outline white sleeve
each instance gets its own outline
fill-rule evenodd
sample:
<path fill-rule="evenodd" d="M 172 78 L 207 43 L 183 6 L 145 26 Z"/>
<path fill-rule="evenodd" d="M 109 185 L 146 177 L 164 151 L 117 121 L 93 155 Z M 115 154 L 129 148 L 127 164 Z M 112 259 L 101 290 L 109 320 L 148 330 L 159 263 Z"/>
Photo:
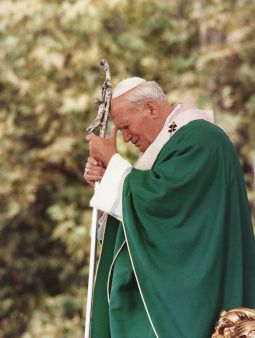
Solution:
<path fill-rule="evenodd" d="M 120 220 L 122 220 L 122 194 L 124 179 L 132 169 L 132 165 L 127 161 L 122 158 L 119 154 L 114 154 L 109 163 L 102 179 L 95 189 L 94 194 L 90 202 L 90 206 L 98 209 L 107 213 Z"/>

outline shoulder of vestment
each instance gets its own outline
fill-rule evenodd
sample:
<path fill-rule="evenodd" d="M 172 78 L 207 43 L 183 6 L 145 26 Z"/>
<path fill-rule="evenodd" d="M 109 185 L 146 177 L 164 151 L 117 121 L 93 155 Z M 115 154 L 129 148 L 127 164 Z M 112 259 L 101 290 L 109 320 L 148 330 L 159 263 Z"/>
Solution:
<path fill-rule="evenodd" d="M 169 140 L 164 146 L 159 154 L 159 155 L 155 164 L 161 161 L 164 161 L 180 154 L 190 152 L 196 149 L 210 153 L 214 153 L 218 148 L 222 149 L 223 148 L 227 151 L 231 152 L 235 152 L 233 145 L 229 138 L 223 130 L 219 127 L 207 121 L 203 120 L 196 120 L 189 123 L 178 130 Z"/>

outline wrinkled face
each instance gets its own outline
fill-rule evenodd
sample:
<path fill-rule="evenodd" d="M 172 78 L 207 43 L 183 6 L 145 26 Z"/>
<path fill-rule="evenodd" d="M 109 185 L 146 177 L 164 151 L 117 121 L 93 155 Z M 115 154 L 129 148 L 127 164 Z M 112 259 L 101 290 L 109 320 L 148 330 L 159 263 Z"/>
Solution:
<path fill-rule="evenodd" d="M 143 104 L 135 104 L 121 96 L 112 100 L 111 104 L 111 108 L 110 115 L 113 120 L 116 127 L 121 131 L 124 142 L 128 142 L 130 141 L 143 153 L 153 141 L 157 134 L 153 126 L 154 120 L 149 109 Z"/>

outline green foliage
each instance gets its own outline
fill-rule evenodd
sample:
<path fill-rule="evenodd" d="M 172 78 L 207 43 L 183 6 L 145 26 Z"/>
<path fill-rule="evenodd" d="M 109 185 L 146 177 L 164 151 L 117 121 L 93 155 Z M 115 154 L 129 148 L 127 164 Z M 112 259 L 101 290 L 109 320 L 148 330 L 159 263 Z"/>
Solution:
<path fill-rule="evenodd" d="M 135 75 L 158 81 L 165 90 L 172 102 L 180 101 L 186 96 L 193 96 L 201 106 L 213 106 L 218 124 L 229 133 L 239 153 L 252 206 L 255 202 L 253 171 L 255 136 L 254 132 L 255 106 L 254 84 L 255 42 L 255 5 L 253 1 L 243 0 L 204 0 L 171 2 L 163 0 L 119 1 L 93 0 L 3 0 L 0 4 L 0 134 L 1 141 L 0 184 L 0 261 L 0 327 L 1 337 L 21 337 L 25 338 L 44 337 L 78 337 L 82 335 L 88 265 L 90 211 L 87 204 L 93 191 L 83 181 L 83 169 L 88 153 L 87 145 L 84 141 L 84 130 L 96 113 L 93 103 L 98 95 L 104 75 L 97 63 L 104 56 L 110 61 L 114 85 L 124 77 Z M 137 155 L 133 148 L 120 144 L 120 151 L 133 160 Z"/>

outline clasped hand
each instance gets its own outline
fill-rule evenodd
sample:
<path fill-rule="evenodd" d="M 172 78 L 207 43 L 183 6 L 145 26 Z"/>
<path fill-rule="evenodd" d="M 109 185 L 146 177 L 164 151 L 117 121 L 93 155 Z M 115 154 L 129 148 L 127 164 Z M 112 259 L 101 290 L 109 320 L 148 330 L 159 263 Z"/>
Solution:
<path fill-rule="evenodd" d="M 88 159 L 85 167 L 84 176 L 85 180 L 91 185 L 94 186 L 95 182 L 101 180 L 104 174 L 106 168 L 112 156 L 117 152 L 116 147 L 116 143 L 117 129 L 115 126 L 112 131 L 110 136 L 105 138 L 104 139 L 100 137 L 93 134 L 86 135 L 86 139 L 89 143 L 89 149 L 90 155 Z"/>

